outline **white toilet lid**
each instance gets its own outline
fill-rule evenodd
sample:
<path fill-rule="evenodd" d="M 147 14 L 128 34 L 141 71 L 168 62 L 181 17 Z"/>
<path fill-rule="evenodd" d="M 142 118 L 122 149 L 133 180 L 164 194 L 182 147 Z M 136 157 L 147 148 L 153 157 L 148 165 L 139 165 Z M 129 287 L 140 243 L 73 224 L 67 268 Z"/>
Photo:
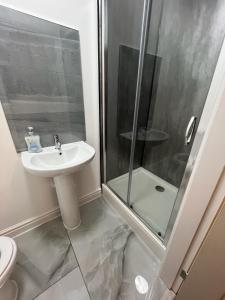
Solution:
<path fill-rule="evenodd" d="M 14 246 L 11 238 L 3 236 L 0 236 L 0 276 L 2 275 L 8 266 L 11 261 L 12 256 L 13 254 Z"/>

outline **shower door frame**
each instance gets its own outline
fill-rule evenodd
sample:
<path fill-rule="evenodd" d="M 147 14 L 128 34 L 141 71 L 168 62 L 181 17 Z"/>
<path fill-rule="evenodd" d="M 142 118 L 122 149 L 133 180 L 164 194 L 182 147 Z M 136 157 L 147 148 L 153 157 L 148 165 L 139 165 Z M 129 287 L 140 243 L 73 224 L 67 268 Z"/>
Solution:
<path fill-rule="evenodd" d="M 115 193 L 107 183 L 106 174 L 106 133 L 106 117 L 107 93 L 106 94 L 107 86 L 107 75 L 108 67 L 107 63 L 108 51 L 108 37 L 106 29 L 108 24 L 107 15 L 107 4 L 108 0 L 97 0 L 98 12 L 98 34 L 99 56 L 99 99 L 100 103 L 99 107 L 100 119 L 100 141 L 101 181 L 104 184 L 121 200 L 123 204 L 127 206 L 143 224 L 149 232 L 155 236 L 157 240 L 161 243 L 169 239 L 163 239 L 157 235 L 157 231 L 153 228 L 149 226 L 144 219 L 133 210 L 131 209 L 129 204 L 130 200 L 131 187 L 132 181 L 133 163 L 131 163 L 133 157 L 135 152 L 136 138 L 137 131 L 137 127 L 133 126 L 133 131 L 131 145 L 130 158 L 128 176 L 128 182 L 127 195 L 126 199 L 122 199 L 119 195 Z M 141 44 L 146 49 L 147 44 L 147 34 L 149 29 L 149 25 L 151 10 L 152 0 L 144 0 L 143 13 L 142 17 L 141 38 L 140 43 L 140 55 L 138 61 L 138 76 L 140 81 L 138 84 L 138 78 L 137 80 L 135 100 L 135 106 L 133 118 L 133 123 L 137 122 L 138 118 L 140 95 L 140 91 L 142 79 L 145 50 L 141 48 Z M 140 68 L 140 61 L 142 65 Z M 142 38 L 144 33 L 144 39 Z"/>
<path fill-rule="evenodd" d="M 198 128 L 198 137 L 193 146 L 193 151 L 198 151 L 193 162 L 192 170 L 188 184 L 183 197 L 181 206 L 174 225 L 167 245 L 166 254 L 161 267 L 160 276 L 166 284 L 169 289 L 173 287 L 174 291 L 176 292 L 184 279 L 179 275 L 182 270 L 187 274 L 210 226 L 223 200 L 222 196 L 219 201 L 215 198 L 211 199 L 219 181 L 225 170 L 225 140 L 224 136 L 225 120 L 224 116 L 225 114 L 225 39 L 224 39 L 205 104 Z"/>
<path fill-rule="evenodd" d="M 106 126 L 106 122 L 105 115 L 106 117 L 107 93 L 107 76 L 108 38 L 106 29 L 108 24 L 107 15 L 107 4 L 108 0 L 98 0 L 99 26 L 99 74 L 100 108 L 100 122 L 101 144 L 101 174 L 102 182 L 111 190 L 115 193 L 107 184 L 106 173 L 107 162 L 106 161 L 106 133 L 107 135 Z M 143 223 L 166 247 L 169 240 L 174 224 L 174 220 L 177 216 L 172 209 L 171 215 L 164 238 L 159 237 L 156 231 L 147 224 L 144 219 L 133 210 L 129 206 L 132 181 L 133 164 L 132 160 L 134 157 L 137 129 L 137 120 L 138 116 L 140 95 L 138 95 L 138 89 L 140 89 L 142 77 L 142 70 L 138 70 L 138 75 L 136 88 L 135 105 L 133 120 L 133 130 L 130 154 L 128 187 L 127 192 L 127 198 L 122 200 L 118 194 L 117 196 Z M 180 206 L 188 184 L 201 143 L 203 136 L 202 131 L 199 126 L 196 133 L 194 141 L 185 170 L 182 181 L 177 194 L 174 204 L 180 204 L 177 206 Z M 144 58 L 144 53 L 145 49 L 142 49 L 141 46 L 146 47 L 147 37 L 147 32 L 145 27 L 148 22 L 149 15 L 152 12 L 145 9 L 151 10 L 151 4 L 153 0 L 144 0 L 144 5 L 143 9 L 141 34 L 140 49 L 140 55 L 138 65 L 138 69 L 143 68 Z M 143 34 L 145 40 L 143 43 Z M 137 82 L 139 78 L 141 82 Z M 139 66 L 141 62 L 142 66 Z M 205 109 L 205 105 L 203 109 Z M 205 131 L 205 127 L 203 131 Z"/>
<path fill-rule="evenodd" d="M 221 111 L 225 112 L 225 42 L 224 40 L 220 53 L 203 110 L 196 134 L 182 181 L 176 200 L 181 203 L 176 220 L 170 229 L 170 223 L 165 237 L 166 247 L 165 255 L 161 267 L 160 276 L 170 290 L 174 282 L 179 273 L 180 268 L 196 233 L 205 212 L 210 201 L 210 198 L 225 166 L 225 160 L 224 156 L 225 150 L 225 139 L 217 137 L 211 135 L 215 128 L 223 137 L 223 131 L 220 122 L 223 122 L 225 128 L 225 120 L 221 119 Z M 99 28 L 99 83 L 100 103 L 101 157 L 101 166 L 103 182 L 115 195 L 113 190 L 107 185 L 106 178 L 106 143 L 105 139 L 106 129 L 105 125 L 107 77 L 107 38 L 105 30 L 105 25 L 107 24 L 107 20 L 105 12 L 107 7 L 107 0 L 98 0 Z M 220 150 L 216 165 L 212 160 L 212 149 Z M 209 184 L 203 189 L 199 185 L 202 181 L 203 177 Z M 143 223 L 143 225 L 150 234 L 153 234 L 150 228 Z M 205 167 L 206 162 L 211 172 L 205 173 Z M 129 210 L 139 218 L 143 222 L 143 221 L 134 211 L 129 208 Z M 199 204 L 196 208 L 196 199 L 201 199 Z M 126 203 L 120 199 L 123 205 L 128 207 Z M 190 213 L 192 217 L 190 225 Z M 188 228 L 184 235 L 184 229 Z M 155 236 L 156 239 L 160 240 L 158 236 Z"/>

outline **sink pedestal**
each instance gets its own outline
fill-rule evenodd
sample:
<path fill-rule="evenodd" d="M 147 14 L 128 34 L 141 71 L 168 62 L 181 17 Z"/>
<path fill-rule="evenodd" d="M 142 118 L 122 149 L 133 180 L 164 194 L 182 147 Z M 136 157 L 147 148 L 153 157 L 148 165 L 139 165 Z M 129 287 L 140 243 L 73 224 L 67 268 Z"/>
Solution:
<path fill-rule="evenodd" d="M 24 168 L 30 173 L 42 177 L 53 178 L 55 185 L 60 209 L 64 225 L 68 230 L 72 230 L 79 226 L 81 222 L 78 195 L 76 187 L 76 178 L 74 174 L 80 171 L 85 166 L 91 162 L 95 154 L 94 148 L 82 141 L 62 145 L 60 152 L 53 146 L 43 148 L 43 151 L 38 153 L 29 153 L 28 151 L 22 152 L 21 157 Z"/>
<path fill-rule="evenodd" d="M 79 203 L 76 186 L 75 180 L 76 180 L 74 175 L 61 175 L 53 178 L 55 185 L 60 209 L 64 225 L 68 230 L 72 230 L 76 228 L 80 225 L 81 221 L 80 214 Z"/>

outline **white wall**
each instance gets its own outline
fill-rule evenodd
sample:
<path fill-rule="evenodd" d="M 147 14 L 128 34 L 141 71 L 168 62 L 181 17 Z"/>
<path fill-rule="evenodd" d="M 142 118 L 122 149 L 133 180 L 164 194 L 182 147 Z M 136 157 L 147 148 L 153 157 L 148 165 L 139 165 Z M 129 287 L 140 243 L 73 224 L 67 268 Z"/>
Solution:
<path fill-rule="evenodd" d="M 98 190 L 100 187 L 99 144 L 99 117 L 98 84 L 98 64 L 97 53 L 98 49 L 97 30 L 97 1 L 93 0 L 66 0 L 62 1 L 48 0 L 8 0 L 2 1 L 0 0 L 0 4 L 47 20 L 79 30 L 80 34 L 83 83 L 87 142 L 96 149 L 96 154 L 95 158 L 91 164 L 77 176 L 80 197 L 83 197 Z M 29 175 L 24 171 L 20 161 L 20 157 L 16 152 L 14 146 L 1 105 L 0 106 L 0 231 L 25 220 L 45 213 L 54 209 L 57 205 L 55 190 L 50 180 L 36 177 Z"/>

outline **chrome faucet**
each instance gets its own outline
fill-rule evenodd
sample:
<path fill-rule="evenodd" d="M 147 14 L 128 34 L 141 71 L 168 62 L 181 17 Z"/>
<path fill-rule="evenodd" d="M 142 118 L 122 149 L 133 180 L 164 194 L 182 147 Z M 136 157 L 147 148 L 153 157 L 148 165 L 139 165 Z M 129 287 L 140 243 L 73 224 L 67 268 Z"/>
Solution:
<path fill-rule="evenodd" d="M 54 138 L 55 148 L 56 149 L 59 151 L 59 155 L 63 154 L 62 153 L 61 146 L 62 144 L 60 140 L 58 135 L 54 135 L 53 138 Z"/>

